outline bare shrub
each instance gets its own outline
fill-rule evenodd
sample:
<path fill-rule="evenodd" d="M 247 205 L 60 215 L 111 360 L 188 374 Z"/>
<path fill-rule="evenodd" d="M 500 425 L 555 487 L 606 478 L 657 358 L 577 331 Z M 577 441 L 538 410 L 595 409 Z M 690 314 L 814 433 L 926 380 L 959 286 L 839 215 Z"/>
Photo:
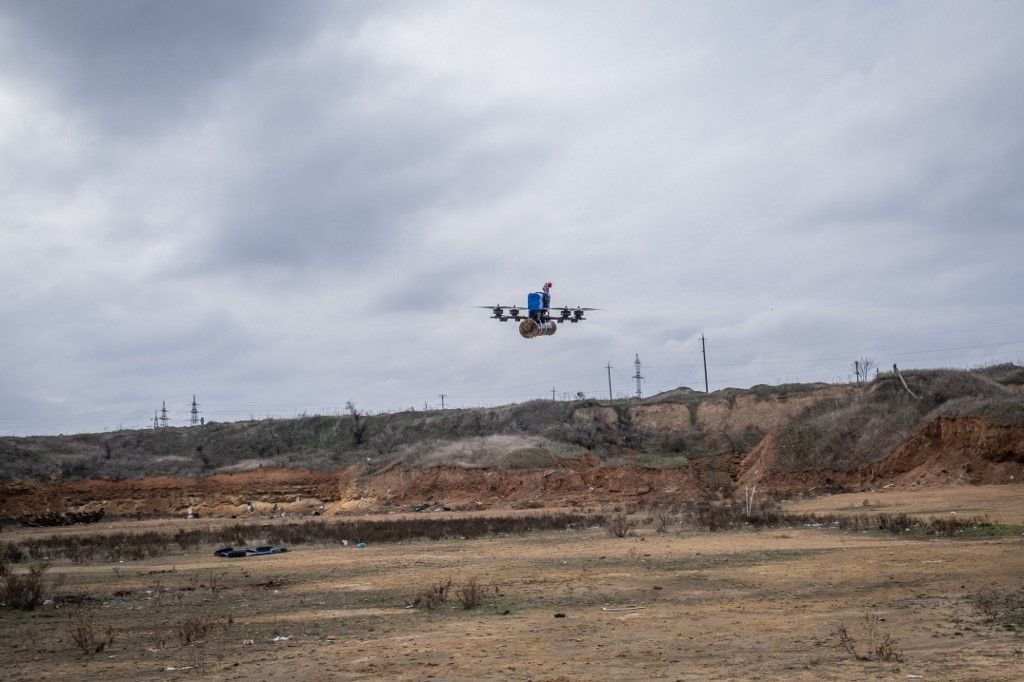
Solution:
<path fill-rule="evenodd" d="M 354 445 L 358 447 L 364 442 L 364 435 L 367 427 L 367 423 L 362 412 L 358 409 L 352 401 L 346 401 L 346 410 L 349 414 L 352 420 L 350 427 L 350 432 Z"/>
<path fill-rule="evenodd" d="M 470 610 L 479 606 L 486 593 L 486 587 L 481 584 L 478 579 L 474 577 L 469 579 L 466 584 L 457 590 L 457 596 L 464 610 Z"/>
<path fill-rule="evenodd" d="M 622 538 L 628 535 L 632 527 L 632 525 L 627 514 L 623 513 L 619 513 L 608 517 L 605 523 L 605 527 L 609 534 L 615 537 Z"/>
<path fill-rule="evenodd" d="M 453 582 L 449 578 L 446 582 L 438 581 L 419 593 L 408 605 L 413 607 L 431 610 L 438 607 L 447 601 L 448 597 L 448 593 Z"/>
<path fill-rule="evenodd" d="M 835 625 L 829 635 L 829 645 L 846 653 L 857 660 L 868 661 L 902 661 L 904 657 L 902 652 L 898 647 L 898 641 L 887 632 L 882 630 L 878 625 L 881 620 L 878 615 L 865 611 L 855 632 L 843 622 Z M 865 645 L 861 650 L 861 640 Z"/>
<path fill-rule="evenodd" d="M 667 532 L 668 528 L 674 523 L 675 519 L 674 515 L 667 511 L 659 510 L 654 515 L 654 523 L 655 531 L 659 533 Z"/>
<path fill-rule="evenodd" d="M 79 612 L 72 619 L 70 630 L 70 638 L 80 652 L 86 656 L 102 652 L 113 643 L 114 637 L 113 629 L 109 627 L 102 634 L 89 613 Z"/>
<path fill-rule="evenodd" d="M 4 583 L 0 591 L 0 599 L 6 607 L 29 611 L 33 610 L 45 600 L 47 592 L 52 588 L 47 583 L 43 576 L 50 567 L 50 563 L 42 562 L 30 566 L 26 574 L 20 575 L 13 573 L 8 573 L 4 578 Z"/>
<path fill-rule="evenodd" d="M 971 601 L 985 616 L 988 622 L 1002 627 L 1008 630 L 1017 630 L 1024 629 L 1024 590 L 1005 592 L 989 589 L 973 596 Z"/>
<path fill-rule="evenodd" d="M 407 438 L 401 425 L 391 424 L 384 425 L 384 428 L 370 439 L 370 444 L 379 455 L 386 456 L 394 452 L 401 443 Z"/>
<path fill-rule="evenodd" d="M 195 616 L 186 616 L 176 624 L 175 630 L 179 640 L 184 647 L 203 642 L 212 625 L 206 619 Z"/>
<path fill-rule="evenodd" d="M 10 564 L 21 562 L 25 557 L 24 551 L 18 545 L 11 543 L 0 543 L 0 576 L 6 575 L 10 569 Z"/>

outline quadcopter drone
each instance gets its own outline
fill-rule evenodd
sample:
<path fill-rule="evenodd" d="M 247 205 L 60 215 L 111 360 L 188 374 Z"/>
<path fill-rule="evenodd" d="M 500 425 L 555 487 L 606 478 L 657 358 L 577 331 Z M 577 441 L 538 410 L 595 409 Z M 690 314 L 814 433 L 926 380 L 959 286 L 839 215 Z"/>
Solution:
<path fill-rule="evenodd" d="M 540 292 L 528 293 L 526 306 L 511 305 L 477 306 L 492 311 L 491 319 L 496 319 L 505 322 L 511 319 L 519 322 L 519 332 L 522 337 L 527 339 L 556 334 L 558 323 L 577 323 L 586 319 L 585 312 L 599 309 L 595 308 L 575 307 L 550 308 L 550 291 L 552 284 L 548 281 Z"/>

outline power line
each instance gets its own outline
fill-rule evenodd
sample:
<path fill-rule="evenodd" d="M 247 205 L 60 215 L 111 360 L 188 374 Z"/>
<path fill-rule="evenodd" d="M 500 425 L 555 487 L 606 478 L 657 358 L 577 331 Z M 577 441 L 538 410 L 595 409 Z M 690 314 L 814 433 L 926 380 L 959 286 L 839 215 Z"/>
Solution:
<path fill-rule="evenodd" d="M 709 392 L 708 376 L 707 367 L 707 360 L 704 334 L 702 332 L 701 337 L 701 349 L 703 357 L 704 374 L 705 386 L 705 393 L 708 394 Z"/>

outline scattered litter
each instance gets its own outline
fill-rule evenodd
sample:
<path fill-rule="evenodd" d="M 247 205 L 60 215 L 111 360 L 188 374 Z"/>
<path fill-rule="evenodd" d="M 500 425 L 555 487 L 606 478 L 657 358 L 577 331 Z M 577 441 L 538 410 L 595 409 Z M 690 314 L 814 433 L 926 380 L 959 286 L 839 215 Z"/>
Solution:
<path fill-rule="evenodd" d="M 288 641 L 290 638 L 290 636 L 277 636 L 270 640 L 275 642 L 279 641 Z"/>
<path fill-rule="evenodd" d="M 350 542 L 346 539 L 342 539 L 342 541 L 341 541 L 343 546 L 347 546 L 349 543 Z"/>
<path fill-rule="evenodd" d="M 219 549 L 214 552 L 214 556 L 225 558 L 239 558 L 253 556 L 262 556 L 287 552 L 287 548 L 283 547 L 262 546 L 257 548 L 242 547 L 238 548 L 226 547 Z"/>
<path fill-rule="evenodd" d="M 364 542 L 360 542 L 355 545 L 356 548 L 364 548 L 366 547 L 366 543 Z"/>
<path fill-rule="evenodd" d="M 241 643 L 245 646 L 251 646 L 255 644 L 255 641 L 252 639 L 246 639 Z"/>
<path fill-rule="evenodd" d="M 193 668 L 193 666 L 184 666 L 182 667 L 165 667 L 165 671 L 171 672 L 176 671 L 182 671 L 189 670 Z"/>
<path fill-rule="evenodd" d="M 908 673 L 907 678 L 914 679 L 919 679 L 923 678 L 923 675 L 913 674 L 909 674 Z"/>
<path fill-rule="evenodd" d="M 642 605 L 640 606 L 614 607 L 602 607 L 603 611 L 625 611 L 643 609 L 647 607 Z"/>

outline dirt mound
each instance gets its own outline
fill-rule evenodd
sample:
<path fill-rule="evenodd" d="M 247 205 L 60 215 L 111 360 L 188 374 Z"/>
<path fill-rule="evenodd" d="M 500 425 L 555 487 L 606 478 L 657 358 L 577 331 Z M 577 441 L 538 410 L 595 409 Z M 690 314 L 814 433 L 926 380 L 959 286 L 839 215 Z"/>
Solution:
<path fill-rule="evenodd" d="M 0 517 L 13 517 L 47 512 L 84 511 L 104 508 L 108 515 L 155 515 L 184 514 L 189 507 L 209 513 L 216 511 L 228 512 L 243 511 L 250 502 L 272 507 L 278 505 L 292 505 L 303 500 L 337 497 L 338 491 L 355 476 L 351 469 L 328 473 L 302 470 L 260 469 L 256 471 L 191 478 L 181 478 L 165 476 L 117 481 L 101 480 L 83 480 L 67 482 L 23 480 L 0 484 Z"/>
<path fill-rule="evenodd" d="M 868 468 L 869 475 L 875 480 L 882 480 L 903 485 L 946 485 L 952 483 L 1004 483 L 1024 478 L 1024 427 L 998 425 L 981 419 L 940 417 L 928 423 L 888 457 Z"/>
<path fill-rule="evenodd" d="M 0 517 L 11 517 L 42 513 L 59 506 L 62 511 L 104 509 L 108 515 L 185 515 L 189 509 L 202 516 L 243 516 L 247 514 L 285 513 L 300 514 L 385 511 L 404 509 L 427 502 L 456 509 L 511 508 L 631 503 L 636 502 L 660 503 L 696 497 L 698 480 L 690 469 L 650 469 L 635 465 L 605 467 L 593 456 L 561 461 L 558 466 L 538 469 L 511 470 L 492 468 L 439 467 L 418 469 L 395 465 L 382 473 L 366 474 L 357 466 L 334 472 L 319 472 L 297 469 L 269 469 L 199 478 L 152 477 L 138 480 L 53 482 L 19 481 L 0 485 Z"/>
<path fill-rule="evenodd" d="M 689 470 L 675 469 L 650 469 L 635 465 L 603 467 L 593 458 L 563 461 L 560 467 L 511 471 L 492 469 L 444 467 L 422 470 L 397 467 L 367 480 L 360 486 L 363 497 L 385 504 L 398 505 L 420 501 L 443 501 L 454 506 L 513 507 L 526 505 L 535 506 L 574 506 L 582 504 L 613 503 L 637 501 L 660 502 L 674 497 L 683 499 L 695 496 L 698 489 L 696 476 Z"/>
<path fill-rule="evenodd" d="M 983 419 L 963 417 L 938 417 L 928 422 L 915 431 L 912 436 L 882 460 L 855 470 L 814 469 L 803 471 L 777 471 L 776 466 L 780 453 L 775 437 L 771 434 L 742 459 L 738 469 L 737 481 L 740 486 L 758 486 L 762 489 L 786 492 L 842 488 L 878 487 L 882 486 L 911 487 L 1024 482 L 1024 427 L 995 424 Z"/>

